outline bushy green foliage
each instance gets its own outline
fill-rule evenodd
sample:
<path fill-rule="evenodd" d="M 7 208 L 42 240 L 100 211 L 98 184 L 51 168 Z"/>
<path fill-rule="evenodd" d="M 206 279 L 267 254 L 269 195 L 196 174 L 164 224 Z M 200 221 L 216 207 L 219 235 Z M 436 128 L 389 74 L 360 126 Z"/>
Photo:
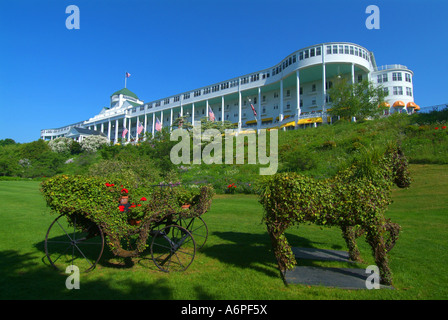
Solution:
<path fill-rule="evenodd" d="M 391 145 L 387 147 L 386 151 L 373 148 L 365 148 L 362 153 L 359 153 L 350 166 L 329 179 L 317 179 L 294 172 L 279 173 L 263 180 L 260 201 L 265 211 L 264 217 L 278 263 L 279 268 L 282 272 L 293 267 L 296 262 L 290 246 L 284 234 L 287 228 L 295 224 L 310 222 L 325 226 L 339 226 L 342 230 L 350 251 L 350 257 L 356 260 L 359 256 L 355 241 L 357 233 L 352 228 L 361 228 L 366 232 L 368 241 L 372 248 L 377 264 L 380 269 L 381 281 L 386 284 L 391 284 L 392 279 L 386 253 L 392 246 L 397 237 L 397 226 L 385 220 L 383 213 L 391 202 L 391 188 L 393 181 L 400 187 L 409 187 L 410 179 L 407 169 L 407 161 L 399 147 Z M 392 240 L 388 240 L 386 231 L 390 233 Z"/>
<path fill-rule="evenodd" d="M 138 185 L 134 183 L 127 185 L 122 181 L 93 176 L 71 175 L 58 175 L 42 182 L 41 189 L 47 204 L 55 213 L 65 215 L 70 220 L 72 216 L 77 216 L 78 228 L 85 228 L 92 223 L 98 225 L 106 235 L 107 244 L 116 255 L 123 256 L 136 256 L 145 249 L 149 230 L 158 222 L 178 214 L 191 217 L 200 215 L 206 212 L 210 207 L 213 195 L 213 189 L 209 186 L 200 186 L 191 198 L 192 206 L 188 211 L 181 210 L 179 197 L 184 195 L 184 189 L 180 186 L 165 186 L 155 187 Z M 122 240 L 136 234 L 139 235 L 136 249 L 129 251 L 121 247 Z M 132 208 L 127 210 L 120 206 L 119 199 L 124 195 L 129 197 L 129 202 Z M 139 218 L 142 222 L 138 228 L 127 222 L 131 218 Z M 186 188 L 192 195 L 192 190 Z"/>

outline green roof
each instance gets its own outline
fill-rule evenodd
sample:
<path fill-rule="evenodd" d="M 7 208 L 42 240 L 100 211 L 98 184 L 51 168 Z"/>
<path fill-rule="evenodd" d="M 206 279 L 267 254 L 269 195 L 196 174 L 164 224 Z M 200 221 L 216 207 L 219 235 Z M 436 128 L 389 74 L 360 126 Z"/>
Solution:
<path fill-rule="evenodd" d="M 138 99 L 137 95 L 129 90 L 130 89 L 124 88 L 120 90 L 118 91 L 117 91 L 110 96 L 112 96 L 121 94 L 125 95 Z"/>

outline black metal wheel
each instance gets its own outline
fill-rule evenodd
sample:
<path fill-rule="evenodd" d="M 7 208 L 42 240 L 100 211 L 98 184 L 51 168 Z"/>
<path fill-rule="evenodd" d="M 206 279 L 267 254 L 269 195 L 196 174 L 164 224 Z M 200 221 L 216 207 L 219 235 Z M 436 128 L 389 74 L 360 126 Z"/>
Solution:
<path fill-rule="evenodd" d="M 66 267 L 70 265 L 74 265 L 78 267 L 80 271 L 87 271 L 91 270 L 95 267 L 102 255 L 104 248 L 104 236 L 102 230 L 96 224 L 92 223 L 85 225 L 85 219 L 82 225 L 76 217 L 72 217 L 71 222 L 63 215 L 61 215 L 53 221 L 48 230 L 45 239 L 45 251 L 47 259 L 54 268 L 65 271 Z"/>
<path fill-rule="evenodd" d="M 165 272 L 184 271 L 188 268 L 194 259 L 196 250 L 196 244 L 194 238 L 188 230 L 178 225 L 171 225 L 162 228 L 153 236 L 150 247 L 151 256 L 156 266 L 161 270 Z"/>
<path fill-rule="evenodd" d="M 196 243 L 197 249 L 201 249 L 203 247 L 207 240 L 208 236 L 208 228 L 204 220 L 200 217 L 194 217 L 196 218 L 178 219 L 177 224 L 187 229 L 193 236 Z"/>

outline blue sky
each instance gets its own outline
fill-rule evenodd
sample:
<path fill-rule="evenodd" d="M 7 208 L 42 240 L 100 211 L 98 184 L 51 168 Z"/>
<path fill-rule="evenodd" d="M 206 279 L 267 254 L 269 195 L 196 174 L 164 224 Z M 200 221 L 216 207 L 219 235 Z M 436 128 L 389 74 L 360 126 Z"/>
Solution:
<path fill-rule="evenodd" d="M 132 73 L 126 86 L 147 102 L 273 66 L 290 53 L 307 46 L 324 42 L 344 41 L 357 43 L 374 52 L 378 65 L 404 64 L 414 71 L 415 102 L 422 107 L 448 102 L 448 64 L 446 60 L 448 49 L 448 2 L 444 0 L 371 0 L 325 0 L 224 0 L 71 0 L 9 1 L 1 0 L 0 5 L 0 112 L 1 116 L 0 139 L 10 138 L 22 143 L 38 140 L 41 129 L 59 127 L 90 118 L 99 112 L 103 106 L 109 106 L 110 94 L 124 87 L 124 72 Z M 366 7 L 373 4 L 380 8 L 380 30 L 370 30 L 365 27 Z M 65 23 L 68 16 L 65 12 L 67 5 L 77 5 L 80 11 L 80 30 L 67 30 Z"/>

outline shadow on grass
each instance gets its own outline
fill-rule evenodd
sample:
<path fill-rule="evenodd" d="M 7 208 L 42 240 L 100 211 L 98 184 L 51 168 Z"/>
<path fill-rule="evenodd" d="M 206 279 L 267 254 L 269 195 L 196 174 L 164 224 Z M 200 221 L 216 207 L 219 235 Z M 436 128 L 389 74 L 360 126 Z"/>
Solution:
<path fill-rule="evenodd" d="M 243 268 L 250 268 L 265 274 L 270 277 L 279 277 L 280 275 L 273 252 L 269 236 L 267 233 L 261 234 L 238 232 L 213 232 L 212 235 L 232 243 L 219 244 L 207 246 L 200 250 L 204 254 L 217 259 L 222 262 L 228 264 Z M 293 246 L 312 248 L 320 243 L 310 241 L 308 239 L 291 234 L 286 234 L 289 243 Z"/>
<path fill-rule="evenodd" d="M 159 279 L 156 283 L 143 283 L 139 281 L 135 281 L 130 277 L 119 283 L 115 280 L 109 277 L 100 280 L 96 279 L 90 279 L 83 281 L 82 272 L 80 275 L 80 289 L 75 289 L 71 290 L 67 289 L 65 283 L 69 275 L 63 272 L 59 272 L 48 266 L 41 264 L 39 258 L 30 253 L 22 254 L 13 250 L 0 251 L 0 268 L 2 271 L 0 275 L 0 299 L 6 299 L 19 300 L 24 299 L 28 300 L 51 299 L 57 300 L 74 299 L 105 299 L 109 300 L 118 299 L 171 299 L 173 295 L 172 289 L 168 285 L 167 281 L 163 279 Z"/>

